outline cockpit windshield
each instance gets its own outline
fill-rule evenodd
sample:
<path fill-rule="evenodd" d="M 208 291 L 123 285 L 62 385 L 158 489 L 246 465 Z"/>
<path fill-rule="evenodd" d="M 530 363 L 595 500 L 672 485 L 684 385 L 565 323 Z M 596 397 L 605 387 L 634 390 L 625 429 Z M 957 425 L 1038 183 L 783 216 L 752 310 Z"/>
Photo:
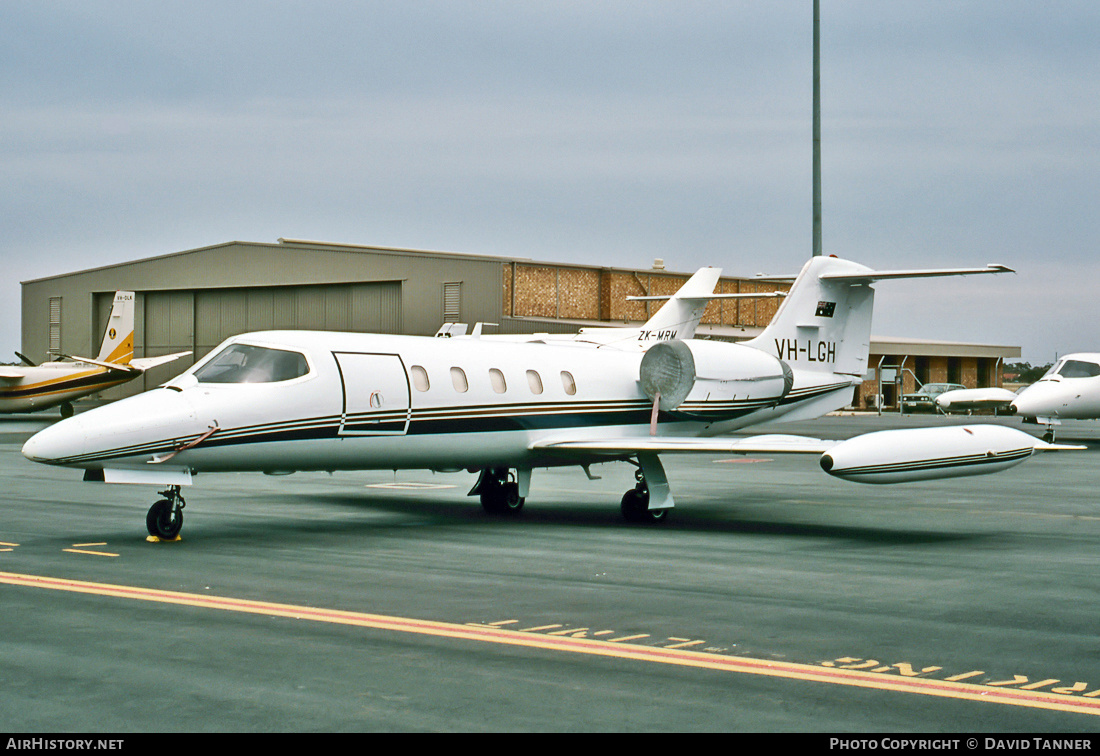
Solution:
<path fill-rule="evenodd" d="M 1042 378 L 1049 378 L 1056 375 L 1065 378 L 1073 378 L 1092 377 L 1100 375 L 1100 365 L 1090 362 L 1079 360 L 1067 359 L 1055 364 Z"/>
<path fill-rule="evenodd" d="M 243 344 L 234 344 L 227 347 L 193 374 L 199 383 L 265 383 L 286 381 L 306 375 L 309 371 L 308 364 L 303 354 L 297 352 Z"/>

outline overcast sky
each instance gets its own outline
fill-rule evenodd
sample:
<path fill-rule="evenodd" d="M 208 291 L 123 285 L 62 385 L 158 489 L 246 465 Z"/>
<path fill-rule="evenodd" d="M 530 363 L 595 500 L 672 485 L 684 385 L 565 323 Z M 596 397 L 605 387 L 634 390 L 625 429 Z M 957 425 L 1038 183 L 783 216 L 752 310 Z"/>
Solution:
<path fill-rule="evenodd" d="M 644 268 L 659 256 L 675 272 L 715 264 L 731 275 L 795 273 L 811 253 L 812 1 L 808 0 L 565 2 L 466 0 L 195 2 L 5 0 L 0 6 L 0 260 L 0 362 L 19 348 L 20 281 L 236 240 L 272 242 L 281 237 Z M 878 285 L 874 329 L 879 335 L 1021 345 L 1024 360 L 1041 364 L 1066 351 L 1100 350 L 1100 233 L 1100 3 L 1092 1 L 821 0 L 824 251 L 878 268 L 1007 264 L 1019 274 Z"/>

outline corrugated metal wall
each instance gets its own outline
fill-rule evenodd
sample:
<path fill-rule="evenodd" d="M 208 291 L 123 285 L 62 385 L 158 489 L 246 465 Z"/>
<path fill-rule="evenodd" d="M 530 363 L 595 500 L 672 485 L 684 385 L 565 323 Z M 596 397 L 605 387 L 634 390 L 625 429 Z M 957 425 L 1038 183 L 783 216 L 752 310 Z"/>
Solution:
<path fill-rule="evenodd" d="M 200 357 L 227 337 L 245 332 L 280 329 L 324 330 L 381 333 L 400 333 L 402 325 L 401 286 L 399 282 L 342 284 L 200 290 L 193 293 L 193 318 L 187 325 L 195 324 L 194 347 Z M 153 334 L 152 316 L 164 311 L 166 304 L 160 300 L 178 294 L 154 292 L 145 295 L 147 333 Z M 163 342 L 150 337 L 146 342 L 146 354 L 162 353 L 149 351 L 161 348 Z M 176 314 L 173 310 L 168 316 L 174 319 Z"/>
<path fill-rule="evenodd" d="M 154 356 L 190 350 L 194 355 L 153 370 L 139 382 L 144 390 L 159 385 L 204 356 L 226 338 L 245 332 L 280 329 L 327 330 L 379 333 L 402 333 L 402 286 L 399 281 L 345 284 L 139 292 L 135 315 L 135 353 L 142 356 Z M 93 352 L 97 351 L 113 302 L 113 292 L 95 294 L 93 333 L 97 334 Z M 119 387 L 103 394 L 108 398 L 133 393 L 133 387 Z"/>

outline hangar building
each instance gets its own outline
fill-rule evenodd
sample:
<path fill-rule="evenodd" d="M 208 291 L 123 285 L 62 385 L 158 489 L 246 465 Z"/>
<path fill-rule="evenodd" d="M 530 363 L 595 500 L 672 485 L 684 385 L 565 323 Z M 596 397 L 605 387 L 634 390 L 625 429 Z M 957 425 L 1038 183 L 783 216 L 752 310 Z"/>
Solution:
<path fill-rule="evenodd" d="M 159 385 L 208 353 L 225 338 L 242 332 L 272 329 L 340 330 L 432 336 L 445 322 L 486 323 L 485 333 L 575 332 L 579 326 L 643 322 L 660 303 L 626 301 L 626 296 L 672 294 L 690 275 L 665 271 L 659 263 L 649 270 L 538 262 L 527 259 L 279 239 L 277 243 L 231 242 L 114 265 L 22 282 L 22 352 L 36 360 L 59 354 L 94 355 L 98 350 L 116 289 L 135 291 L 135 356 L 152 356 L 190 350 L 193 356 L 154 369 L 143 378 L 104 392 L 103 399 L 119 398 Z M 853 394 L 853 406 L 868 407 L 882 394 L 888 407 L 894 405 L 898 391 L 911 391 L 919 383 L 951 381 L 974 387 L 1000 386 L 1003 361 L 1020 356 L 1019 347 L 872 339 L 868 378 Z M 775 298 L 712 301 L 696 335 L 735 341 L 754 337 L 768 322 L 778 306 Z M 744 278 L 722 277 L 717 290 L 726 293 L 784 290 L 788 285 Z"/>

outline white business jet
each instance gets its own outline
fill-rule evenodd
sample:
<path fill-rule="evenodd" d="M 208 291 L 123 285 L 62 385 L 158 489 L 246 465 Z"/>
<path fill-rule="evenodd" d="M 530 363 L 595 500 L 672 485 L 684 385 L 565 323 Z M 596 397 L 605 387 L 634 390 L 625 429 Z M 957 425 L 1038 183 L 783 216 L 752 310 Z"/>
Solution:
<path fill-rule="evenodd" d="M 481 472 L 472 491 L 489 513 L 515 512 L 524 506 L 534 468 L 623 460 L 637 466 L 637 485 L 622 496 L 621 511 L 629 520 L 662 521 L 675 503 L 659 456 L 668 453 L 816 453 L 829 474 L 854 481 L 881 483 L 988 473 L 1016 465 L 1039 449 L 1059 448 L 1002 425 L 883 431 L 839 442 L 776 435 L 736 438 L 721 435 L 763 422 L 817 417 L 847 405 L 867 369 L 874 281 L 901 278 L 1009 272 L 1002 266 L 954 270 L 878 271 L 834 257 L 814 257 L 804 266 L 774 318 L 758 338 L 739 344 L 681 338 L 693 332 L 709 290 L 674 295 L 645 327 L 573 338 L 440 338 L 324 332 L 270 331 L 233 336 L 179 377 L 151 391 L 61 421 L 28 439 L 22 451 L 31 461 L 84 469 L 86 480 L 166 486 L 146 517 L 151 537 L 178 538 L 184 502 L 179 490 L 200 472 L 239 471 L 286 473 L 301 470 L 415 469 Z"/>
<path fill-rule="evenodd" d="M 1074 353 L 1061 358 L 1036 382 L 1015 393 L 1000 388 L 968 389 L 946 392 L 935 399 L 938 408 L 946 412 L 979 409 L 991 409 L 1020 415 L 1024 423 L 1046 425 L 1043 440 L 1051 442 L 1055 439 L 1054 426 L 1060 425 L 1063 419 L 1100 419 L 1100 353 Z"/>
<path fill-rule="evenodd" d="M 1054 441 L 1054 426 L 1060 425 L 1062 419 L 1100 419 L 1100 353 L 1073 353 L 1061 358 L 1035 383 L 1020 391 L 1011 403 L 1012 410 L 1027 422 L 1047 425 L 1043 440 Z"/>
<path fill-rule="evenodd" d="M 115 295 L 98 358 L 62 356 L 66 359 L 38 365 L 23 355 L 16 353 L 25 364 L 18 366 L 0 366 L 0 412 L 8 413 L 36 411 L 60 405 L 63 418 L 73 415 L 72 401 L 133 380 L 151 368 L 192 353 L 186 352 L 147 358 L 134 358 L 134 292 L 118 291 Z"/>

